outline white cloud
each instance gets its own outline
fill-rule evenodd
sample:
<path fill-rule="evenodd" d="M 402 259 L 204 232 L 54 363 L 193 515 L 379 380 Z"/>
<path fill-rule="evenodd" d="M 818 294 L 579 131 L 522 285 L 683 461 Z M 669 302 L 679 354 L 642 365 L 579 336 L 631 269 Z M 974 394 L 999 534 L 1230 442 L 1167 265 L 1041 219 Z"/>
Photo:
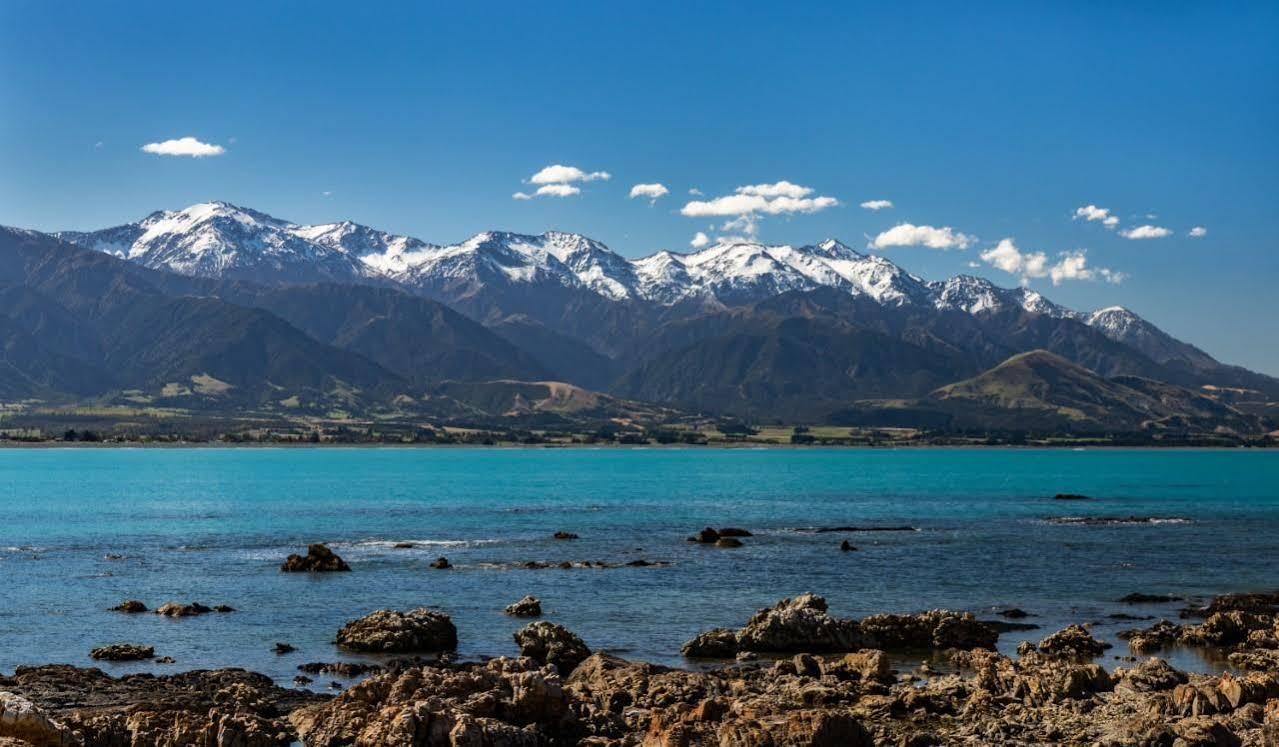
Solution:
<path fill-rule="evenodd" d="M 897 246 L 923 246 L 934 249 L 950 249 L 954 248 L 965 249 L 975 241 L 974 237 L 956 231 L 950 227 L 936 227 L 903 223 L 877 235 L 871 242 L 872 247 L 878 249 Z"/>
<path fill-rule="evenodd" d="M 586 182 L 598 180 L 608 180 L 612 175 L 604 171 L 586 172 L 576 167 L 556 164 L 545 167 L 530 177 L 528 181 L 533 184 L 565 184 L 573 182 Z"/>
<path fill-rule="evenodd" d="M 688 194 L 694 196 L 702 196 L 705 194 L 699 189 L 695 188 L 691 188 L 688 190 Z"/>
<path fill-rule="evenodd" d="M 101 141 L 96 141 L 93 147 L 96 149 L 100 149 L 103 148 L 105 142 Z"/>
<path fill-rule="evenodd" d="M 1127 276 L 1107 268 L 1089 267 L 1085 250 L 1059 253 L 1057 262 L 1052 263 L 1044 252 L 1021 251 L 1012 239 L 1004 238 L 994 247 L 981 253 L 980 258 L 990 266 L 1018 277 L 1023 285 L 1035 278 L 1049 278 L 1054 286 L 1059 285 L 1066 280 L 1102 280 L 1113 283 L 1121 283 Z"/>
<path fill-rule="evenodd" d="M 188 136 L 181 138 L 146 144 L 141 147 L 142 151 L 154 154 L 172 156 L 205 157 L 221 155 L 226 152 L 224 146 L 202 142 L 193 137 Z"/>
<path fill-rule="evenodd" d="M 1117 225 L 1119 221 L 1118 217 L 1114 216 L 1108 208 L 1103 208 L 1090 204 L 1085 206 L 1077 208 L 1074 213 L 1074 220 L 1082 219 L 1089 222 L 1098 221 L 1108 228 L 1113 228 Z"/>
<path fill-rule="evenodd" d="M 1189 237 L 1200 238 L 1206 236 L 1208 232 L 1206 228 L 1202 226 L 1195 226 L 1190 229 L 1188 233 Z"/>
<path fill-rule="evenodd" d="M 721 217 L 730 218 L 719 229 L 726 231 L 743 231 L 747 237 L 755 236 L 759 215 L 785 215 L 814 213 L 840 204 L 836 198 L 825 196 L 810 196 L 814 189 L 786 181 L 780 181 L 775 183 L 739 186 L 733 194 L 724 195 L 707 200 L 695 200 L 687 202 L 680 210 L 681 214 L 688 217 Z"/>
<path fill-rule="evenodd" d="M 533 196 L 545 196 L 566 197 L 580 194 L 581 190 L 577 187 L 569 184 L 556 183 L 552 184 L 546 184 L 538 188 Z"/>
<path fill-rule="evenodd" d="M 533 196 L 521 191 L 513 193 L 512 198 L 516 200 L 531 200 Z"/>
<path fill-rule="evenodd" d="M 330 197 L 333 193 L 334 192 L 330 191 L 326 190 L 321 193 L 323 197 Z"/>
<path fill-rule="evenodd" d="M 768 198 L 785 197 L 795 199 L 803 198 L 812 193 L 813 189 L 782 180 L 774 183 L 742 186 L 735 189 L 738 194 L 750 195 Z"/>
<path fill-rule="evenodd" d="M 1163 238 L 1172 234 L 1171 230 L 1167 228 L 1147 224 L 1119 232 L 1125 238 L 1133 240 Z"/>
<path fill-rule="evenodd" d="M 657 183 L 649 184 L 637 184 L 632 187 L 629 194 L 629 198 L 646 197 L 651 201 L 655 201 L 662 196 L 669 194 L 669 190 L 663 184 Z"/>
<path fill-rule="evenodd" d="M 690 242 L 691 247 L 699 249 L 706 246 L 710 243 L 710 240 L 706 233 L 698 231 Z"/>
<path fill-rule="evenodd" d="M 894 207 L 894 205 L 892 201 L 884 199 L 878 199 L 874 200 L 870 200 L 860 203 L 860 207 L 868 210 L 877 211 L 884 209 L 890 209 Z"/>

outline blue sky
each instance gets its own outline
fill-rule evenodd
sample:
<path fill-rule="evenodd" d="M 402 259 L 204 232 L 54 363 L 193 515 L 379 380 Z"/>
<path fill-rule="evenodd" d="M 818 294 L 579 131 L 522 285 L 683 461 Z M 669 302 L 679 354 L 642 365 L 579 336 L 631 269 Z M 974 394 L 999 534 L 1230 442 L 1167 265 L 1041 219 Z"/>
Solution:
<path fill-rule="evenodd" d="M 552 228 L 585 233 L 632 257 L 664 248 L 684 251 L 699 230 L 711 240 L 752 229 L 763 242 L 809 243 L 832 235 L 860 249 L 903 222 L 878 251 L 926 279 L 973 271 L 1009 286 L 1022 281 L 1078 309 L 1123 304 L 1222 359 L 1279 375 L 1279 3 L 849 3 L 435 4 L 389 9 L 373 3 L 56 3 L 7 0 L 0 4 L 0 223 L 40 229 L 97 228 L 209 199 L 224 199 L 302 223 L 346 218 L 440 243 L 488 229 L 540 232 Z M 514 199 L 537 171 L 557 163 L 612 177 L 570 183 L 580 194 Z M 739 187 L 794 184 L 792 206 L 758 197 L 753 217 L 726 229 Z M 225 151 L 202 159 L 144 153 L 141 146 L 189 136 Z M 633 185 L 661 183 L 669 193 L 656 200 L 627 197 Z M 1168 229 L 1162 238 L 1124 238 L 1142 225 Z M 1089 204 L 1110 211 L 1089 222 L 1074 213 Z M 869 200 L 890 200 L 892 208 L 862 209 Z"/>

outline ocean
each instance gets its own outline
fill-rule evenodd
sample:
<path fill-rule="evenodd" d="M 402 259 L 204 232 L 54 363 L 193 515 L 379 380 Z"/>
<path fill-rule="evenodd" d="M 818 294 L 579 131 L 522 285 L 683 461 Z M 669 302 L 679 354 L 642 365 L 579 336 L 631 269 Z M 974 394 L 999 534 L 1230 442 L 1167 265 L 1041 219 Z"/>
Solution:
<path fill-rule="evenodd" d="M 0 450 L 0 565 L 4 586 L 0 615 L 0 673 L 24 664 L 64 662 L 120 673 L 240 666 L 289 682 L 302 662 L 366 659 L 339 653 L 331 642 L 342 623 L 378 608 L 436 607 L 451 615 L 459 630 L 459 657 L 470 658 L 516 654 L 511 634 L 526 622 L 503 615 L 502 607 L 529 593 L 541 598 L 546 619 L 570 627 L 594 649 L 661 664 L 684 665 L 679 646 L 703 629 L 742 625 L 755 610 L 802 591 L 824 595 L 834 613 L 846 616 L 943 608 L 971 610 L 984 620 L 1006 606 L 1028 611 L 1040 629 L 1001 635 L 1002 651 L 1075 622 L 1093 623 L 1096 635 L 1117 645 L 1105 658 L 1129 653 L 1115 633 L 1147 622 L 1114 620 L 1114 614 L 1175 617 L 1184 603 L 1133 605 L 1117 601 L 1131 591 L 1193 597 L 1279 587 L 1279 451 L 761 448 L 320 448 L 21 448 Z M 278 571 L 284 557 L 323 541 L 352 565 L 351 573 L 288 574 Z M 140 599 L 153 608 L 169 600 L 231 605 L 236 612 L 179 619 L 107 611 L 124 599 Z M 111 642 L 143 642 L 176 663 L 99 664 L 88 659 L 90 648 Z M 740 548 L 707 547 L 684 539 L 706 525 L 742 527 L 753 533 Z M 1168 657 L 1182 668 L 1210 672 L 1222 663 L 1187 649 Z M 911 527 L 911 531 L 811 531 L 839 527 Z M 602 561 L 611 567 L 553 567 L 565 561 Z M 1063 491 L 1091 496 L 1089 501 L 1053 501 Z M 276 641 L 297 647 L 289 656 L 271 652 Z M 440 555 L 450 559 L 452 571 L 429 567 Z M 554 540 L 555 531 L 575 532 L 579 540 Z M 859 550 L 841 553 L 845 538 Z M 529 560 L 552 568 L 523 569 Z M 639 558 L 657 565 L 624 566 Z"/>

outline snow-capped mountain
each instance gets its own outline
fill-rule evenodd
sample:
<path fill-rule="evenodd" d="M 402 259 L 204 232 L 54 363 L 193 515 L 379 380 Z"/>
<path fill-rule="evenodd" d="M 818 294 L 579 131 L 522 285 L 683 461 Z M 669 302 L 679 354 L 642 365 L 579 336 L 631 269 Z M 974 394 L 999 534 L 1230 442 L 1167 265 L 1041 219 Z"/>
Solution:
<path fill-rule="evenodd" d="M 299 235 L 296 226 L 262 213 L 220 201 L 194 205 L 183 210 L 155 212 L 138 222 L 94 232 L 64 232 L 55 234 L 58 238 L 135 262 L 147 267 L 200 277 L 230 277 L 278 282 L 354 281 L 368 276 L 361 265 L 345 252 Z"/>
<path fill-rule="evenodd" d="M 1026 288 L 1002 288 L 984 279 L 966 275 L 926 282 L 881 256 L 860 253 L 833 239 L 807 246 L 769 245 L 746 242 L 722 243 L 689 253 L 661 252 L 631 261 L 599 242 L 577 234 L 552 231 L 537 235 L 485 231 L 457 244 L 439 245 L 346 221 L 304 226 L 224 202 L 208 202 L 177 211 L 158 211 L 137 222 L 93 232 L 61 232 L 59 238 L 150 267 L 192 276 L 240 278 L 270 283 L 383 282 L 452 301 L 497 288 L 564 288 L 594 294 L 607 301 L 632 301 L 664 306 L 690 301 L 716 306 L 745 305 L 791 291 L 831 287 L 890 306 L 918 305 L 982 315 L 1017 308 L 1058 318 L 1075 319 L 1162 362 L 1175 359 L 1197 365 L 1213 361 L 1208 355 L 1167 335 L 1137 315 L 1118 306 L 1086 314 L 1067 309 Z"/>

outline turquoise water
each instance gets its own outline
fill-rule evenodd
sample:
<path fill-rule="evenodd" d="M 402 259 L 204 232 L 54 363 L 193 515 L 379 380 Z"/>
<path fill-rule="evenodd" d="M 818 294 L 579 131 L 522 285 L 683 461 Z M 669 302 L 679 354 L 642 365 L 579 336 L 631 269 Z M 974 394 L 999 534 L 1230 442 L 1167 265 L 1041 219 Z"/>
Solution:
<path fill-rule="evenodd" d="M 817 591 L 843 616 L 950 606 L 989 615 L 1003 605 L 1025 608 L 1044 629 L 1000 638 L 1006 651 L 1070 622 L 1094 622 L 1104 638 L 1131 624 L 1107 619 L 1113 613 L 1175 615 L 1178 605 L 1130 606 L 1114 600 L 1132 591 L 1196 595 L 1279 587 L 1279 451 L 1067 450 L 643 449 L 16 449 L 0 450 L 0 566 L 5 588 L 0 616 L 0 672 L 21 664 L 56 661 L 87 665 L 89 648 L 114 641 L 146 642 L 178 663 L 106 665 L 113 672 L 244 665 L 287 681 L 299 662 L 342 659 L 330 642 L 342 622 L 379 607 L 439 606 L 458 623 L 462 657 L 513 654 L 511 635 L 522 623 L 501 614 L 502 607 L 529 592 L 542 599 L 547 619 L 567 625 L 594 647 L 645 660 L 680 664 L 679 645 L 707 626 L 739 626 L 754 610 L 794 593 Z M 354 567 L 350 574 L 282 574 L 277 569 L 284 556 L 314 541 L 326 541 Z M 232 605 L 237 613 L 173 620 L 105 611 L 127 597 L 155 606 L 170 600 Z M 687 544 L 685 536 L 706 525 L 746 527 L 756 533 L 738 550 Z M 526 570 L 515 566 L 526 561 L 592 560 L 619 563 L 639 558 L 670 564 L 645 568 Z M 905 524 L 920 531 L 842 534 L 795 531 L 808 526 Z M 1095 525 L 1053 523 L 1065 516 L 1159 516 L 1159 523 Z M 1097 500 L 1075 503 L 1050 500 L 1058 492 L 1085 493 Z M 299 652 L 280 658 L 269 651 L 276 641 L 290 642 Z M 433 571 L 428 563 L 444 554 L 457 568 Z M 577 532 L 579 541 L 553 541 L 556 529 Z M 1181 664 L 1209 669 L 1213 662 L 1189 660 Z M 840 553 L 842 538 L 861 551 Z M 402 540 L 419 544 L 412 550 L 392 548 Z"/>

